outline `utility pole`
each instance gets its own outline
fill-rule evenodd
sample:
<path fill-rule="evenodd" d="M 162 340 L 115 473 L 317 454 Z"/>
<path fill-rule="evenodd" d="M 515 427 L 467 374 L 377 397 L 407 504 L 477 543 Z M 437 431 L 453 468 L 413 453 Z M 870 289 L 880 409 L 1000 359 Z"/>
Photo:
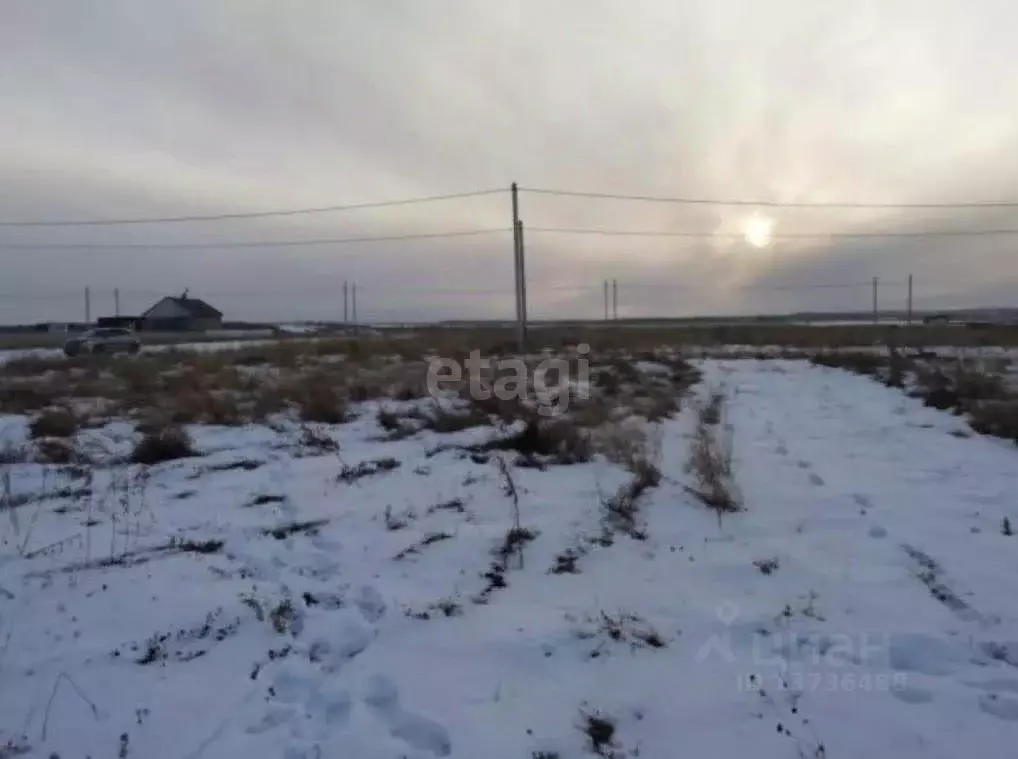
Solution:
<path fill-rule="evenodd" d="M 91 324 L 91 310 L 90 293 L 90 289 L 87 285 L 84 290 L 85 316 L 85 321 L 86 325 Z"/>
<path fill-rule="evenodd" d="M 908 278 L 907 293 L 907 324 L 911 326 L 913 319 L 913 275 L 909 274 Z"/>
<path fill-rule="evenodd" d="M 875 327 L 879 322 L 878 297 L 878 286 L 879 282 L 878 277 L 874 277 L 872 283 L 872 298 L 873 320 Z"/>
<path fill-rule="evenodd" d="M 609 316 L 609 283 L 606 278 L 603 283 L 604 289 L 604 320 L 608 322 Z"/>
<path fill-rule="evenodd" d="M 522 317 L 522 332 L 525 341 L 528 333 L 528 312 L 527 283 L 525 267 L 526 256 L 525 251 L 524 222 L 520 219 L 518 233 L 519 257 L 520 283 L 520 293 Z"/>
<path fill-rule="evenodd" d="M 612 300 L 613 320 L 618 320 L 618 294 L 617 279 L 612 278 Z"/>
<path fill-rule="evenodd" d="M 358 317 L 357 316 L 357 287 L 355 281 L 351 286 L 351 294 L 352 316 L 354 333 L 356 334 L 357 330 Z"/>
<path fill-rule="evenodd" d="M 511 186 L 512 217 L 513 233 L 514 271 L 516 300 L 517 338 L 519 352 L 523 353 L 525 349 L 525 333 L 523 295 L 523 269 L 521 231 L 519 215 L 518 186 L 514 181 Z"/>
<path fill-rule="evenodd" d="M 344 330 L 349 323 L 349 285 L 348 281 L 344 280 L 343 287 L 343 318 Z"/>
<path fill-rule="evenodd" d="M 120 297 L 119 288 L 115 288 L 114 290 L 115 312 L 115 316 L 118 317 L 120 316 Z"/>

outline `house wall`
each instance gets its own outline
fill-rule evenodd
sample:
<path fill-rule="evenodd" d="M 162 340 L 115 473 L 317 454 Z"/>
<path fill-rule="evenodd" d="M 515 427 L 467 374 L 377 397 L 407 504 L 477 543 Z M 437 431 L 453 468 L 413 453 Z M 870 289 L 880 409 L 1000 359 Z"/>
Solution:
<path fill-rule="evenodd" d="M 144 331 L 177 332 L 201 332 L 210 330 L 221 329 L 222 319 L 204 318 L 196 318 L 186 315 L 181 317 L 155 318 L 147 317 L 140 322 L 140 329 Z"/>

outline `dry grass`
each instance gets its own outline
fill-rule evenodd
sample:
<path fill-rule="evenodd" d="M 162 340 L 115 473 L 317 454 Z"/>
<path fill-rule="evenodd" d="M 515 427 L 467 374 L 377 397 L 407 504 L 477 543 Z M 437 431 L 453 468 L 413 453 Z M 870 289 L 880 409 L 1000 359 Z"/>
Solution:
<path fill-rule="evenodd" d="M 720 522 L 723 514 L 740 511 L 742 507 L 741 500 L 735 480 L 733 465 L 733 438 L 730 428 L 724 424 L 724 398 L 716 404 L 719 409 L 717 420 L 714 411 L 716 394 L 712 392 L 710 401 L 698 407 L 698 421 L 685 470 L 694 476 L 697 486 L 690 491 L 705 504 L 716 511 Z"/>
<path fill-rule="evenodd" d="M 346 403 L 346 395 L 335 377 L 323 371 L 317 371 L 304 379 L 302 386 L 303 391 L 297 402 L 301 421 L 329 424 L 343 424 L 348 418 Z"/>
<path fill-rule="evenodd" d="M 78 418 L 69 408 L 57 408 L 45 409 L 32 420 L 29 425 L 29 432 L 32 439 L 45 438 L 71 438 L 76 434 L 79 424 Z"/>
<path fill-rule="evenodd" d="M 833 352 L 829 353 L 819 353 L 811 357 L 811 363 L 820 366 L 843 369 L 866 376 L 878 376 L 883 369 L 888 366 L 888 358 L 871 352 Z"/>
<path fill-rule="evenodd" d="M 973 429 L 979 433 L 991 435 L 1018 443 L 1018 400 L 1013 399 L 1002 401 L 990 401 L 977 405 L 970 413 L 970 423 Z"/>
<path fill-rule="evenodd" d="M 601 497 L 601 503 L 603 512 L 602 525 L 604 532 L 600 541 L 609 543 L 611 534 L 620 532 L 638 540 L 646 539 L 646 534 L 640 523 L 641 498 L 650 489 L 659 485 L 661 480 L 662 438 L 660 429 L 655 427 L 649 434 L 646 426 L 636 426 L 632 421 L 628 424 L 620 425 L 600 431 L 599 450 L 610 460 L 624 467 L 633 477 L 611 497 Z"/>
<path fill-rule="evenodd" d="M 540 464 L 554 464 L 565 465 L 589 462 L 595 452 L 590 433 L 571 419 L 564 417 L 545 419 L 534 414 L 529 416 L 519 431 L 506 437 L 498 438 L 481 447 L 486 450 L 516 451 L 525 458 L 537 460 Z"/>
<path fill-rule="evenodd" d="M 199 455 L 188 432 L 182 426 L 170 424 L 159 429 L 151 429 L 145 433 L 135 446 L 130 459 L 135 463 L 149 465 Z"/>

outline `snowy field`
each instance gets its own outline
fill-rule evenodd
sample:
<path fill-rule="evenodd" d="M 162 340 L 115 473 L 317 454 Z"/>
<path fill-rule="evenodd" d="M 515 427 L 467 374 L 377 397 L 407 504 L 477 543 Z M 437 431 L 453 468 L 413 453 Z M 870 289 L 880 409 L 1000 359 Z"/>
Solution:
<path fill-rule="evenodd" d="M 220 339 L 204 342 L 199 342 L 146 345 L 142 347 L 142 352 L 148 354 L 155 354 L 169 351 L 174 352 L 225 352 L 234 351 L 247 347 L 256 347 L 276 344 L 279 340 L 275 338 L 245 338 L 240 340 L 230 340 Z M 0 350 L 0 365 L 12 361 L 22 359 L 58 359 L 64 357 L 64 352 L 62 348 L 27 348 L 23 349 Z"/>
<path fill-rule="evenodd" d="M 482 450 L 497 428 L 482 426 L 444 434 L 427 429 L 398 439 L 380 425 L 379 400 L 355 404 L 350 423 L 318 426 L 311 446 L 295 424 L 189 427 L 202 456 L 152 465 L 61 466 L 14 462 L 0 467 L 0 757 L 150 759 L 432 759 L 576 759 L 587 757 L 810 759 L 1012 757 L 1018 740 L 1018 538 L 1007 534 L 1018 521 L 1018 450 L 1007 442 L 971 433 L 964 421 L 862 376 L 796 361 L 700 361 L 703 378 L 690 395 L 704 398 L 712 387 L 727 398 L 719 425 L 732 434 L 734 478 L 744 509 L 723 515 L 697 500 L 687 466 L 699 412 L 684 400 L 679 414 L 639 428 L 663 476 L 640 496 L 633 523 L 624 529 L 606 517 L 606 504 L 634 475 L 602 455 L 571 465 L 514 466 L 518 453 Z M 77 434 L 102 438 L 111 461 L 133 447 L 133 425 L 114 422 Z M 4 418 L 8 438 L 27 435 L 25 417 Z M 384 402 L 404 411 L 420 401 Z"/>

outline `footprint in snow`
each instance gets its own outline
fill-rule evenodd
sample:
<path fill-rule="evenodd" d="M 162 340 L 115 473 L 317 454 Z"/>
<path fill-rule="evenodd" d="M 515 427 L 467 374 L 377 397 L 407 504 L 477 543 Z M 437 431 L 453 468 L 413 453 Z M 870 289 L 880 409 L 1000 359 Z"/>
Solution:
<path fill-rule="evenodd" d="M 979 696 L 978 702 L 980 710 L 984 713 L 1002 720 L 1009 721 L 1018 721 L 1018 699 L 1008 696 L 995 693 L 987 693 Z"/>
<path fill-rule="evenodd" d="M 904 673 L 915 673 L 933 677 L 951 676 L 961 665 L 966 663 L 969 657 L 968 652 L 944 640 L 923 635 L 907 633 L 892 635 L 887 652 L 889 665 L 894 671 Z"/>
<path fill-rule="evenodd" d="M 815 486 L 822 486 L 825 484 L 825 480 L 821 476 L 814 472 L 811 472 L 808 479 L 811 484 Z"/>
<path fill-rule="evenodd" d="M 405 711 L 400 705 L 397 687 L 393 681 L 383 675 L 375 675 L 369 680 L 364 697 L 364 702 L 387 728 L 392 736 L 404 742 L 415 750 L 429 752 L 437 757 L 445 757 L 450 755 L 452 750 L 451 738 L 447 729 L 429 718 Z"/>
<path fill-rule="evenodd" d="M 350 618 L 329 623 L 329 630 L 327 635 L 318 638 L 310 646 L 309 653 L 314 661 L 319 664 L 325 672 L 335 673 L 349 661 L 364 651 L 374 639 L 377 630 L 368 627 L 356 620 Z"/>
<path fill-rule="evenodd" d="M 336 541 L 318 534 L 311 536 L 310 542 L 313 547 L 321 551 L 332 553 L 338 553 L 342 548 L 342 544 Z"/>
<path fill-rule="evenodd" d="M 316 691 L 305 704 L 302 718 L 293 723 L 293 737 L 297 740 L 309 743 L 311 749 L 329 740 L 335 730 L 347 724 L 351 715 L 353 703 L 349 693 L 344 688 Z"/>
<path fill-rule="evenodd" d="M 869 529 L 868 534 L 870 538 L 877 539 L 881 539 L 886 538 L 888 534 L 887 530 L 883 527 L 879 525 L 874 525 Z"/>
<path fill-rule="evenodd" d="M 324 686 L 320 677 L 301 671 L 294 665 L 287 664 L 275 679 L 270 690 L 270 706 L 260 719 L 245 730 L 248 734 L 259 735 L 283 726 L 289 726 L 291 742 L 284 751 L 285 759 L 310 759 L 323 756 L 321 744 L 329 739 L 336 730 L 348 723 L 352 709 L 352 700 L 346 689 Z"/>
<path fill-rule="evenodd" d="M 375 587 L 366 585 L 361 587 L 355 600 L 355 604 L 366 621 L 373 624 L 378 622 L 384 617 L 387 607 L 383 597 Z"/>
<path fill-rule="evenodd" d="M 916 686 L 905 686 L 892 688 L 890 692 L 896 698 L 904 703 L 915 705 L 929 703 L 933 701 L 934 695 L 930 690 Z"/>

